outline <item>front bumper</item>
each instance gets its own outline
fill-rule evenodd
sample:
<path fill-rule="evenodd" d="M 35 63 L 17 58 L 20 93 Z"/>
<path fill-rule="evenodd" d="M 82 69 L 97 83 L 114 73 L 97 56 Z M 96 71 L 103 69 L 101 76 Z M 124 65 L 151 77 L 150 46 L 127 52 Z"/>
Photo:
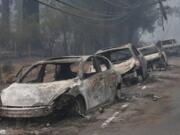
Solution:
<path fill-rule="evenodd" d="M 3 117 L 18 118 L 25 118 L 40 117 L 46 116 L 53 112 L 53 107 L 51 106 L 43 106 L 39 107 L 23 107 L 25 108 L 19 107 L 0 107 L 0 116 Z"/>

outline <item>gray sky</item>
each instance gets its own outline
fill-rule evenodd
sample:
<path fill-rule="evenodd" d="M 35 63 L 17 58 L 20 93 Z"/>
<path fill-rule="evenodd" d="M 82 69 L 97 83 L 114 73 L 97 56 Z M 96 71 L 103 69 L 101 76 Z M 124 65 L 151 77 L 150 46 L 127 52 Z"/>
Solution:
<path fill-rule="evenodd" d="M 154 32 L 152 33 L 146 33 L 142 36 L 142 40 L 145 41 L 149 42 L 154 41 L 167 39 L 174 38 L 178 40 L 180 43 L 180 16 L 179 14 L 179 18 L 175 15 L 172 16 L 170 16 L 169 15 L 167 23 L 166 21 L 165 24 L 165 31 L 162 30 L 162 27 L 157 26 L 157 24 L 155 24 L 156 28 Z M 167 4 L 171 6 L 172 7 L 179 7 L 180 9 L 180 0 L 168 0 Z"/>

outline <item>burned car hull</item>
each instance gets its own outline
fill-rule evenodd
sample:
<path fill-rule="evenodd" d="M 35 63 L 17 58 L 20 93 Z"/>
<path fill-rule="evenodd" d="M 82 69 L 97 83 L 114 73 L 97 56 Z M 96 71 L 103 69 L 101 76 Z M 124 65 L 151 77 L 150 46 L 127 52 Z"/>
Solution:
<path fill-rule="evenodd" d="M 140 53 L 143 53 L 141 54 L 145 56 L 144 57 L 146 60 L 148 64 L 148 69 L 162 68 L 166 69 L 168 64 L 168 62 L 167 57 L 165 52 L 161 50 L 157 47 L 155 45 L 152 45 L 144 47 L 138 49 Z"/>
<path fill-rule="evenodd" d="M 101 55 L 107 57 L 112 62 L 114 66 L 116 71 L 120 74 L 122 75 L 123 80 L 126 80 L 123 82 L 130 81 L 135 79 L 139 80 L 141 78 L 140 80 L 143 80 L 148 76 L 147 67 L 147 63 L 143 56 L 141 55 L 133 45 L 129 44 L 122 46 L 108 49 L 100 50 L 95 54 L 97 55 Z M 115 56 L 116 54 L 116 58 Z"/>
<path fill-rule="evenodd" d="M 136 60 L 132 58 L 120 64 L 115 64 L 114 66 L 117 73 L 118 71 L 119 75 L 120 73 L 124 81 L 128 81 L 129 79 L 133 79 L 138 78 L 138 75 L 136 71 L 139 69 L 136 69 Z"/>
<path fill-rule="evenodd" d="M 33 65 L 23 73 L 19 79 L 14 83 L 7 88 L 1 91 L 0 96 L 0 117 L 24 118 L 41 117 L 46 116 L 54 112 L 63 110 L 71 112 L 75 112 L 79 114 L 83 115 L 93 109 L 100 105 L 113 102 L 117 94 L 117 88 L 121 82 L 118 75 L 112 66 L 110 61 L 104 57 L 98 56 L 86 56 L 82 57 L 66 57 L 51 59 L 45 61 L 41 61 Z M 38 71 L 39 74 L 34 74 L 34 71 Z M 27 76 L 32 72 L 31 76 Z M 38 78 L 34 78 L 35 75 Z M 61 112 L 57 113 L 61 115 Z M 63 71 L 61 74 L 61 70 Z"/>

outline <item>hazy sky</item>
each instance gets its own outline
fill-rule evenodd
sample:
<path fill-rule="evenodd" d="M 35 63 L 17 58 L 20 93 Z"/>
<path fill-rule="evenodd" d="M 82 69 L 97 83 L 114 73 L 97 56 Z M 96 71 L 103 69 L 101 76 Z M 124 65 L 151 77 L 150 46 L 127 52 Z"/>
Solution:
<path fill-rule="evenodd" d="M 165 39 L 174 38 L 178 40 L 180 43 L 180 16 L 179 14 L 179 18 L 175 15 L 168 17 L 168 21 L 166 22 L 165 23 L 165 31 L 162 30 L 162 27 L 157 26 L 154 32 L 155 33 L 147 33 L 143 35 L 145 36 L 142 36 L 142 40 L 150 42 L 151 41 L 163 40 Z M 167 4 L 173 7 L 179 7 L 180 9 L 180 0 L 168 0 Z"/>

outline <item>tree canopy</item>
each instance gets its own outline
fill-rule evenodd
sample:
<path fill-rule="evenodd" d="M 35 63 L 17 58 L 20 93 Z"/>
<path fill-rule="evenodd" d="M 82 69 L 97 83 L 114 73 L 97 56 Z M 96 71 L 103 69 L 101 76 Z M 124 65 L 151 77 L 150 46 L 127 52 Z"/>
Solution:
<path fill-rule="evenodd" d="M 87 54 L 94 53 L 98 49 L 114 46 L 130 42 L 133 43 L 137 43 L 141 35 L 144 31 L 148 31 L 152 32 L 154 29 L 154 24 L 159 18 L 160 20 L 162 15 L 160 9 L 159 0 L 153 0 L 149 1 L 145 0 L 82 0 L 73 1 L 75 0 L 34 0 L 27 2 L 29 0 L 23 0 L 25 5 L 22 7 L 26 8 L 22 11 L 27 11 L 23 21 L 24 26 L 23 29 L 17 28 L 16 32 L 12 33 L 12 37 L 13 44 L 16 44 L 16 49 L 23 50 L 27 48 L 28 44 L 30 44 L 30 47 L 36 46 L 35 49 L 39 47 L 44 53 L 44 55 L 50 55 L 48 56 L 59 55 Z M 33 15 L 33 19 L 37 21 L 27 21 L 28 14 Z M 37 41 L 39 38 L 39 45 Z M 31 5 L 34 8 L 30 8 Z M 1 41 L 1 34 L 0 39 Z"/>

